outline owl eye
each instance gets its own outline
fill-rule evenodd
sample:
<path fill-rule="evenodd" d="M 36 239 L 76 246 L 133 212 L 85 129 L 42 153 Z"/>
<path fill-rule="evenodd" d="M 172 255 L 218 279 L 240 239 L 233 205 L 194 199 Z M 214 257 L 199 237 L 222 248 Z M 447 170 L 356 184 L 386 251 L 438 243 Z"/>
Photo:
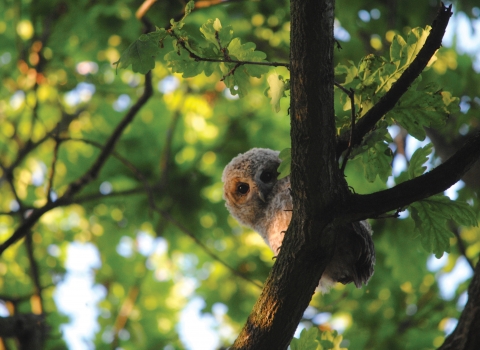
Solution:
<path fill-rule="evenodd" d="M 249 185 L 244 183 L 242 183 L 237 186 L 237 191 L 241 194 L 246 194 L 249 190 Z"/>
<path fill-rule="evenodd" d="M 264 171 L 260 176 L 260 180 L 265 183 L 267 183 L 271 181 L 274 177 L 274 176 L 271 172 L 267 171 Z"/>

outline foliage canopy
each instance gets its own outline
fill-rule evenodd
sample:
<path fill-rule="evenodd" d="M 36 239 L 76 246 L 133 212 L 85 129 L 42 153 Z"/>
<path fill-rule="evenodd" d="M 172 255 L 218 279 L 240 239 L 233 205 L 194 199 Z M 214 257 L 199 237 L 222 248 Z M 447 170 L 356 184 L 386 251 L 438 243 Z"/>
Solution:
<path fill-rule="evenodd" d="M 99 300 L 93 307 L 99 325 L 90 341 L 96 347 L 185 349 L 178 324 L 189 301 L 198 296 L 204 303 L 203 312 L 214 315 L 220 344 L 230 344 L 248 316 L 273 263 L 271 253 L 258 235 L 239 226 L 223 208 L 221 176 L 222 169 L 234 155 L 256 146 L 282 150 L 281 177 L 290 173 L 289 78 L 289 3 L 285 1 L 229 2 L 216 6 L 215 1 L 188 3 L 186 8 L 174 1 L 157 2 L 142 14 L 136 1 L 120 0 L 103 3 L 69 1 L 10 1 L 0 4 L 0 64 L 2 84 L 0 91 L 0 234 L 2 250 L 0 261 L 0 299 L 4 316 L 18 314 L 44 314 L 51 329 L 45 341 L 47 349 L 65 348 L 65 337 L 60 327 L 70 321 L 58 307 L 62 284 L 76 272 L 67 265 L 74 247 L 90 247 L 100 259 L 91 269 Z M 460 188 L 454 201 L 441 193 L 403 208 L 402 217 L 372 221 L 378 262 L 373 280 L 363 289 L 339 285 L 325 296 L 315 295 L 300 325 L 309 328 L 290 344 L 292 349 L 404 349 L 430 349 L 440 346 L 464 304 L 468 282 L 462 279 L 449 294 L 438 286 L 461 262 L 477 262 L 480 251 L 478 172 Z M 460 140 L 479 126 L 480 77 L 473 69 L 473 57 L 444 44 L 418 79 L 360 144 L 341 157 L 348 183 L 356 193 L 372 193 L 420 176 L 451 154 Z M 339 1 L 336 10 L 336 37 L 343 48 L 336 51 L 335 113 L 338 138 L 343 136 L 382 98 L 418 54 L 432 28 L 423 28 L 435 14 L 435 7 L 406 1 L 396 6 L 381 2 Z M 478 7 L 468 1 L 456 5 L 456 12 L 478 21 Z M 435 145 L 423 144 L 414 151 L 405 145 L 417 144 L 428 137 Z M 433 254 L 439 259 L 446 252 L 442 266 L 432 270 Z M 23 227 L 27 227 L 11 246 L 4 244 Z M 8 337 L 2 343 L 12 347 L 14 341 Z"/>

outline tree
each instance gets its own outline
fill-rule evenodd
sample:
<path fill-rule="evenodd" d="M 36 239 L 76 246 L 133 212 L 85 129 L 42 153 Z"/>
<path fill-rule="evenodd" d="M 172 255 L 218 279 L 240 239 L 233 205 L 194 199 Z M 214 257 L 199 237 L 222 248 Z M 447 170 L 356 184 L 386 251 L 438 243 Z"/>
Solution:
<path fill-rule="evenodd" d="M 403 46 L 400 39 L 389 40 L 399 56 L 428 37 L 415 59 L 398 71 L 390 71 L 391 63 L 367 57 L 357 66 L 342 62 L 336 72 L 347 76 L 334 92 L 334 2 L 291 1 L 291 51 L 289 64 L 285 6 L 273 10 L 279 3 L 233 4 L 226 10 L 232 13 L 251 13 L 260 47 L 274 63 L 263 63 L 266 55 L 234 39 L 225 21 L 205 21 L 223 14 L 212 2 L 196 2 L 199 11 L 182 13 L 178 4 L 145 2 L 136 14 L 142 21 L 147 34 L 134 41 L 142 25 L 132 14 L 138 8 L 129 2 L 102 4 L 63 2 L 53 8 L 43 3 L 6 5 L 5 20 L 15 23 L 16 32 L 7 31 L 8 46 L 1 63 L 18 69 L 4 72 L 4 97 L 2 169 L 2 297 L 13 318 L 25 313 L 43 314 L 55 333 L 61 321 L 50 295 L 63 271 L 68 241 L 95 242 L 104 262 L 95 277 L 107 294 L 99 306 L 105 313 L 96 343 L 130 347 L 182 346 L 173 325 L 187 298 L 175 296 L 184 279 L 173 283 L 179 271 L 202 282 L 196 292 L 205 298 L 208 310 L 216 301 L 228 304 L 231 325 L 244 322 L 269 267 L 261 248 L 225 231 L 239 228 L 228 221 L 220 197 L 219 173 L 229 159 L 248 145 L 281 148 L 289 146 L 288 127 L 271 113 L 268 103 L 255 91 L 266 88 L 262 80 L 255 80 L 273 64 L 285 76 L 290 67 L 291 167 L 295 213 L 286 240 L 250 316 L 233 348 L 286 348 L 311 299 L 335 241 L 333 229 L 342 223 L 399 212 L 408 206 L 410 218 L 378 220 L 374 230 L 379 258 L 376 275 L 367 288 L 358 291 L 342 287 L 312 301 L 317 308 L 350 313 L 355 321 L 345 335 L 351 347 L 400 348 L 405 341 L 412 348 L 439 346 L 444 337 L 438 327 L 445 315 L 456 316 L 455 303 L 437 299 L 438 290 L 431 274 L 422 266 L 428 253 L 417 251 L 420 242 L 399 238 L 397 233 L 412 231 L 415 223 L 422 245 L 439 256 L 449 249 L 449 234 L 444 225 L 450 217 L 466 227 L 475 224 L 478 205 L 473 181 L 460 191 L 460 199 L 472 201 L 472 206 L 433 196 L 458 181 L 480 156 L 478 132 L 458 152 L 452 152 L 459 126 L 478 123 L 474 101 L 479 92 L 473 77 L 458 82 L 455 92 L 472 100 L 470 112 L 462 115 L 455 108 L 459 101 L 428 83 L 440 79 L 439 89 L 448 90 L 452 76 L 429 71 L 417 79 L 441 43 L 451 10 L 442 7 L 430 32 L 417 30 Z M 411 158 L 409 168 L 395 178 L 397 186 L 386 188 L 391 159 L 385 123 L 396 121 L 420 139 L 425 125 L 437 128 L 428 131 L 440 156 L 455 153 L 449 160 L 424 175 L 429 147 L 420 148 Z M 472 331 L 478 321 L 477 298 L 470 297 L 454 333 L 446 341 L 443 348 L 474 348 L 478 341 Z M 152 72 L 146 74 L 141 88 L 139 76 L 120 69 L 115 77 L 113 68 L 93 61 L 117 61 L 119 44 L 128 50 L 119 63 L 145 73 L 155 66 L 154 55 L 160 61 Z M 140 240 L 154 234 L 169 245 L 168 253 L 142 252 Z M 167 65 L 184 76 L 208 75 L 181 82 L 183 88 L 168 93 Z M 408 120 L 408 102 L 423 99 L 432 107 L 417 120 Z M 477 250 L 466 251 L 461 238 L 469 232 L 452 223 L 460 253 L 469 259 L 477 259 Z M 279 78 L 269 85 L 272 100 L 288 91 L 288 82 Z M 248 21 L 230 21 L 242 36 L 251 37 Z M 162 80 L 164 101 L 155 100 L 152 80 Z M 176 17 L 164 30 L 155 30 L 145 13 L 157 22 Z M 233 94 L 254 96 L 234 100 L 224 97 L 220 78 Z M 356 4 L 348 11 L 339 2 L 335 16 L 356 16 Z M 448 114 L 456 115 L 447 122 L 456 127 L 439 133 L 438 128 Z M 248 254 L 240 248 L 237 256 L 227 253 L 244 244 L 259 254 Z M 478 272 L 471 281 L 470 295 L 478 295 Z M 372 91 L 385 76 L 392 80 L 383 90 Z M 48 348 L 58 346 L 58 337 L 45 335 Z M 470 247 L 476 247 L 477 229 L 470 229 Z M 365 77 L 359 89 L 349 78 L 361 75 Z M 449 49 L 436 54 L 441 62 L 448 62 Z M 175 50 L 163 57 L 162 46 L 170 45 L 172 40 Z M 392 5 L 377 11 L 392 14 L 401 10 Z M 390 116 L 402 102 L 406 114 Z M 368 31 L 364 28 L 357 31 L 368 46 Z M 419 312 L 397 315 L 412 304 Z M 392 322 L 379 326 L 379 311 Z M 351 108 L 343 112 L 338 104 L 341 99 Z M 412 14 L 412 26 L 425 25 Z M 404 273 L 403 255 L 412 262 Z M 259 119 L 268 131 L 258 134 Z M 22 336 L 18 329 L 1 336 Z M 125 253 L 117 248 L 122 244 L 131 250 Z M 379 72 L 367 85 L 370 72 Z M 471 71 L 470 59 L 461 66 Z M 210 46 L 194 46 L 205 39 Z M 401 154 L 401 142 L 396 142 L 397 154 Z M 73 33 L 66 46 L 65 33 Z M 385 44 L 374 43 L 380 53 Z M 134 43 L 129 49 L 122 38 Z M 369 336 L 357 336 L 366 328 Z M 448 255 L 453 264 L 458 255 Z M 197 32 L 202 23 L 203 39 Z M 245 236 L 252 242 L 254 234 Z"/>

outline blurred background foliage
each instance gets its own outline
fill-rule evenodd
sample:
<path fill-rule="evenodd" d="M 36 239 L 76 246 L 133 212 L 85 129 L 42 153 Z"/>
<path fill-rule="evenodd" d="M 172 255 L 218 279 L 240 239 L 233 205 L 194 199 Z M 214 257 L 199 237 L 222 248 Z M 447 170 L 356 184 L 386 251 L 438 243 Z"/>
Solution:
<path fill-rule="evenodd" d="M 248 315 L 273 262 L 271 252 L 258 235 L 242 227 L 228 215 L 222 200 L 221 172 L 232 157 L 253 147 L 280 149 L 290 147 L 288 101 L 284 99 L 281 112 L 275 115 L 264 93 L 267 85 L 264 79 L 252 79 L 249 94 L 240 100 L 231 96 L 218 76 L 185 79 L 171 74 L 161 60 L 152 72 L 154 93 L 123 134 L 97 179 L 90 182 L 70 204 L 51 210 L 42 216 L 29 237 L 8 248 L 0 258 L 0 316 L 18 313 L 45 313 L 51 329 L 45 348 L 152 349 L 217 348 L 232 341 Z M 91 166 L 109 135 L 143 91 L 144 77 L 127 70 L 116 71 L 112 64 L 145 27 L 134 15 L 143 1 L 131 0 L 90 1 L 84 0 L 7 0 L 0 2 L 0 240 L 5 241 L 31 209 L 46 204 L 49 187 L 54 199 Z M 315 295 L 300 326 L 343 331 L 343 346 L 352 349 L 432 349 L 442 344 L 446 332 L 451 331 L 465 303 L 468 279 L 472 272 L 468 262 L 477 262 L 480 250 L 480 229 L 453 227 L 452 251 L 439 262 L 423 250 L 413 233 L 413 222 L 406 213 L 401 219 L 372 220 L 377 256 L 376 274 L 364 289 L 339 284 L 328 295 Z M 440 50 L 433 68 L 424 73 L 424 81 L 435 81 L 461 99 L 462 113 L 451 117 L 448 127 L 437 136 L 449 149 L 480 122 L 480 47 L 478 3 L 474 0 L 456 2 L 447 45 Z M 437 1 L 338 1 L 336 7 L 336 37 L 340 45 L 335 58 L 338 63 L 357 62 L 369 52 L 386 56 L 394 33 L 405 35 L 412 27 L 430 25 L 438 7 Z M 188 19 L 188 27 L 198 28 L 210 18 L 232 25 L 235 33 L 244 42 L 252 40 L 270 61 L 289 61 L 289 1 L 197 1 L 198 8 Z M 198 338 L 195 346 L 185 340 L 181 314 L 193 300 L 198 301 L 203 312 L 212 315 L 211 326 L 217 334 L 212 348 L 199 327 L 188 330 Z M 180 15 L 185 4 L 178 0 L 155 1 L 145 17 L 161 28 Z M 91 309 L 91 331 L 77 343 L 64 325 L 75 320 L 66 306 L 78 303 L 80 308 Z M 347 167 L 347 180 L 357 193 L 368 193 L 387 186 L 379 180 L 371 184 L 364 179 L 361 165 L 352 160 Z M 410 136 L 395 128 L 393 149 L 398 170 L 408 161 Z M 82 303 L 66 285 L 71 276 L 94 281 L 90 285 L 95 301 Z M 471 203 L 478 213 L 478 183 L 471 182 L 458 191 L 458 197 Z M 3 339 L 0 348 L 15 348 L 13 339 Z M 284 68 L 271 69 L 279 74 L 289 75 Z M 430 163 L 439 164 L 438 151 Z M 455 30 L 464 24 L 471 32 Z"/>

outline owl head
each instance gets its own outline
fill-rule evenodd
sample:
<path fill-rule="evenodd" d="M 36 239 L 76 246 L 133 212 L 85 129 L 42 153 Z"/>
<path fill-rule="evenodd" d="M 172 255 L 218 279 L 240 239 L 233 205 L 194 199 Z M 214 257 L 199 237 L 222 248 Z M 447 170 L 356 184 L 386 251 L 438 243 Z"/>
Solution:
<path fill-rule="evenodd" d="M 224 198 L 226 202 L 226 206 L 232 215 L 243 224 L 253 227 L 261 215 L 263 215 L 265 207 L 267 206 L 273 190 L 277 182 L 277 169 L 281 162 L 278 156 L 279 152 L 268 149 L 254 148 L 245 153 L 240 154 L 236 157 L 225 167 L 222 178 L 224 185 Z"/>

